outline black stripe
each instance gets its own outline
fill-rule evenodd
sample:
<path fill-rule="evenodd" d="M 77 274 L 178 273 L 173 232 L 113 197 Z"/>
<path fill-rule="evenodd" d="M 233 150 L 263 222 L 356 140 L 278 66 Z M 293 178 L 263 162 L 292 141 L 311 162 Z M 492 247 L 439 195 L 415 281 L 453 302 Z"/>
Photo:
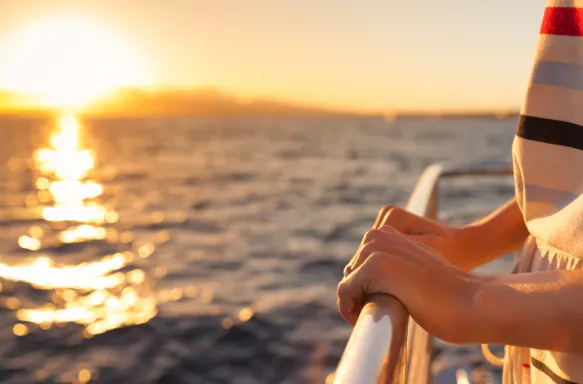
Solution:
<path fill-rule="evenodd" d="M 561 384 L 578 384 L 576 383 L 562 378 L 554 372 L 546 365 L 542 362 L 538 360 L 533 357 L 531 357 L 531 366 L 536 368 L 547 375 L 554 383 Z"/>
<path fill-rule="evenodd" d="M 555 120 L 536 117 L 521 115 L 518 124 L 517 136 L 526 139 L 583 150 L 583 126 L 572 123 Z"/>

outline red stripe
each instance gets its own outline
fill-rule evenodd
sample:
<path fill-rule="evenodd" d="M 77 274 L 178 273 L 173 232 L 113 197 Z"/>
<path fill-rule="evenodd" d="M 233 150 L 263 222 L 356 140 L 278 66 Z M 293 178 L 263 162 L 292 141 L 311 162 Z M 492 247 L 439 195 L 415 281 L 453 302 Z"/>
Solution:
<path fill-rule="evenodd" d="M 530 364 L 524 363 L 521 365 L 525 368 L 530 368 Z"/>
<path fill-rule="evenodd" d="M 542 34 L 572 36 L 583 36 L 583 8 L 555 7 L 548 7 L 545 11 L 544 17 L 540 32 Z"/>

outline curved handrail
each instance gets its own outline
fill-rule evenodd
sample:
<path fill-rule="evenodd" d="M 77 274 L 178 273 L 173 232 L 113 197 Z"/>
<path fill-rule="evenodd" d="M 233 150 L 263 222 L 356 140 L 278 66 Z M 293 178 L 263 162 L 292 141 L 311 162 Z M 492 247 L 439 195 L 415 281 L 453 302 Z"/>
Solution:
<path fill-rule="evenodd" d="M 369 297 L 353 330 L 335 375 L 334 384 L 410 383 L 421 384 L 429 382 L 429 367 L 431 351 L 431 336 L 413 321 L 409 321 L 409 316 L 404 306 L 393 296 L 377 294 Z M 420 176 L 405 208 L 416 215 L 436 218 L 438 206 L 438 184 L 440 179 L 449 177 L 491 175 L 512 175 L 512 166 L 507 163 L 482 163 L 470 165 L 447 163 L 437 163 L 427 167 Z M 405 344 L 405 335 L 407 322 L 409 325 Z"/>

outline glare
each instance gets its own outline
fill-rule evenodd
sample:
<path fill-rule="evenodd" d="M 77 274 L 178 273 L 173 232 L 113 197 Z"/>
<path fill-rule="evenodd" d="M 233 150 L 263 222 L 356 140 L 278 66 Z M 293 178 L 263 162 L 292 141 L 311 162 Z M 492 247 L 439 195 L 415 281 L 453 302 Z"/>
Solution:
<path fill-rule="evenodd" d="M 254 314 L 252 309 L 248 308 L 243 308 L 239 313 L 239 317 L 240 321 L 244 322 L 248 321 L 252 318 Z"/>
<path fill-rule="evenodd" d="M 119 253 L 114 255 L 105 257 L 99 261 L 68 266 L 60 267 L 55 267 L 52 260 L 46 257 L 41 257 L 36 259 L 29 263 L 17 265 L 8 265 L 0 262 L 0 277 L 9 280 L 29 283 L 34 286 L 41 289 L 67 288 L 88 289 L 99 289 L 117 287 L 125 281 L 125 275 L 120 273 L 110 274 L 110 272 L 118 270 L 128 264 L 124 255 Z"/>
<path fill-rule="evenodd" d="M 111 224 L 117 222 L 119 218 L 119 215 L 114 211 L 110 211 L 106 213 L 105 218 L 106 222 Z"/>
<path fill-rule="evenodd" d="M 133 284 L 138 284 L 138 285 L 143 283 L 145 279 L 145 275 L 143 271 L 141 270 L 134 270 L 130 272 L 129 272 L 127 276 L 127 281 Z"/>
<path fill-rule="evenodd" d="M 85 179 L 94 166 L 94 156 L 92 152 L 81 148 L 80 136 L 81 126 L 75 115 L 64 114 L 57 120 L 57 129 L 50 137 L 50 147 L 42 148 L 36 151 L 35 156 L 36 167 L 43 174 L 37 180 L 36 185 L 42 188 L 38 196 L 41 203 L 53 202 L 53 205 L 43 207 L 42 214 L 44 219 L 51 222 L 66 221 L 74 221 L 88 223 L 104 223 L 109 215 L 110 218 L 116 218 L 118 214 L 109 212 L 101 205 L 86 201 L 100 196 L 103 192 L 103 188 L 99 183 Z"/>
<path fill-rule="evenodd" d="M 48 329 L 53 324 L 73 322 L 86 326 L 86 335 L 90 336 L 123 326 L 145 323 L 157 315 L 157 301 L 155 297 L 151 297 L 138 292 L 144 283 L 145 275 L 142 270 L 135 270 L 125 273 L 118 271 L 130 263 L 126 255 L 119 253 L 92 263 L 84 263 L 77 265 L 55 267 L 50 259 L 43 257 L 26 264 L 11 266 L 0 264 L 0 277 L 7 280 L 29 283 L 39 289 L 55 289 L 56 296 L 52 299 L 56 303 L 61 303 L 62 308 L 57 308 L 53 305 L 36 308 L 20 308 L 16 313 L 17 318 L 22 321 L 39 324 Z M 3 304 L 10 309 L 16 309 L 21 306 L 17 298 L 10 298 Z M 127 282 L 135 285 L 124 287 L 119 294 L 113 288 L 123 286 Z M 181 291 L 171 293 L 176 298 Z"/>
<path fill-rule="evenodd" d="M 64 243 L 73 243 L 85 241 L 90 240 L 100 240 L 106 238 L 106 232 L 105 228 L 93 226 L 94 225 L 80 225 L 80 226 L 69 229 L 62 231 L 59 235 L 59 239 Z"/>
<path fill-rule="evenodd" d="M 91 378 L 91 373 L 90 371 L 86 369 L 83 369 L 79 371 L 78 378 L 81 383 L 85 383 L 88 382 Z"/>
<path fill-rule="evenodd" d="M 7 297 L 2 300 L 3 307 L 14 310 L 19 321 L 38 324 L 39 328 L 44 330 L 67 323 L 76 323 L 85 326 L 84 336 L 90 337 L 119 327 L 144 323 L 156 316 L 158 300 L 148 289 L 148 275 L 141 269 L 128 270 L 128 265 L 139 256 L 148 257 L 155 251 L 155 245 L 147 243 L 141 246 L 135 254 L 129 251 L 107 255 L 92 261 L 69 265 L 58 265 L 50 258 L 41 254 L 34 258 L 12 265 L 0 262 L 0 279 L 29 284 L 39 290 L 52 290 L 51 298 L 52 302 L 40 307 L 24 307 L 17 297 Z M 114 224 L 119 218 L 118 213 L 105 207 L 99 200 L 104 191 L 102 185 L 90 178 L 95 163 L 93 153 L 82 147 L 82 127 L 74 115 L 63 115 L 58 119 L 56 128 L 50 138 L 50 145 L 35 152 L 35 167 L 40 173 L 35 183 L 39 190 L 34 202 L 27 200 L 27 206 L 38 210 L 43 219 L 52 223 L 48 230 L 55 233 L 60 245 L 105 239 L 114 237 L 122 243 L 133 241 L 132 231 L 124 231 L 118 237 L 115 228 L 104 228 L 105 223 Z M 19 236 L 18 243 L 22 249 L 42 252 L 43 240 L 55 237 L 38 226 L 29 228 L 28 235 Z M 13 330 L 16 335 L 23 336 L 29 332 L 28 326 L 18 323 Z M 89 370 L 82 370 L 79 374 L 80 382 L 88 381 L 91 377 Z M 174 289 L 168 294 L 174 301 L 182 297 L 181 289 Z M 155 269 L 157 275 L 166 273 L 166 269 Z"/>
<path fill-rule="evenodd" d="M 20 236 L 18 240 L 18 243 L 21 248 L 29 250 L 35 251 L 39 249 L 41 245 L 41 243 L 38 239 L 27 236 Z"/>
<path fill-rule="evenodd" d="M 74 221 L 82 222 L 103 223 L 105 220 L 105 212 L 103 207 L 94 205 L 95 206 L 84 205 L 78 201 L 65 204 L 60 204 L 53 207 L 47 207 L 43 209 L 43 218 L 48 221 L 54 222 L 65 221 Z"/>
<path fill-rule="evenodd" d="M 145 244 L 138 249 L 138 253 L 140 257 L 145 258 L 149 257 L 152 253 L 154 249 L 154 246 L 151 244 Z"/>
<path fill-rule="evenodd" d="M 28 334 L 28 328 L 26 325 L 22 324 L 19 323 L 19 324 L 14 325 L 13 330 L 14 334 L 17 336 L 24 336 Z"/>
<path fill-rule="evenodd" d="M 44 235 L 44 231 L 40 227 L 36 226 L 34 226 L 29 229 L 29 233 L 31 237 L 39 239 L 40 238 Z"/>
<path fill-rule="evenodd" d="M 19 320 L 38 324 L 65 323 L 71 322 L 86 325 L 86 336 L 96 335 L 118 327 L 145 323 L 157 315 L 156 300 L 150 297 L 141 297 L 131 288 L 125 288 L 119 298 L 108 291 L 97 291 L 106 292 L 104 300 L 91 301 L 81 299 L 77 302 L 67 303 L 64 309 L 45 308 L 37 309 L 21 309 L 16 312 Z"/>
<path fill-rule="evenodd" d="M 51 137 L 50 144 L 50 148 L 41 148 L 36 152 L 35 157 L 38 169 L 44 174 L 54 174 L 58 179 L 67 180 L 78 180 L 85 176 L 94 166 L 93 154 L 88 150 L 83 150 L 79 149 L 80 143 L 79 135 L 81 127 L 75 116 L 66 114 L 59 117 L 57 124 L 57 130 Z M 51 188 L 47 184 L 47 179 L 43 177 L 36 181 L 46 188 L 39 188 L 44 189 Z"/>
<path fill-rule="evenodd" d="M 176 301 L 180 300 L 183 296 L 183 293 L 182 289 L 178 288 L 173 288 L 175 289 L 170 290 L 169 295 L 169 300 L 172 301 Z"/>
<path fill-rule="evenodd" d="M 32 95 L 51 107 L 81 107 L 98 99 L 118 88 L 125 86 L 144 86 L 148 83 L 144 61 L 140 59 L 120 37 L 105 27 L 89 21 L 73 17 L 37 21 L 8 37 L 4 48 L 0 53 L 0 87 L 11 90 Z"/>
<path fill-rule="evenodd" d="M 103 187 L 97 183 L 91 182 L 86 182 L 84 183 L 78 180 L 74 180 L 66 179 L 68 180 L 57 181 L 53 182 L 50 187 L 49 190 L 54 197 L 54 201 L 58 203 L 65 203 L 72 200 L 80 200 L 94 198 L 101 195 L 103 192 Z"/>
<path fill-rule="evenodd" d="M 45 177 L 41 177 L 37 179 L 36 184 L 37 188 L 41 190 L 45 190 L 49 188 L 49 183 L 48 179 L 44 178 Z"/>

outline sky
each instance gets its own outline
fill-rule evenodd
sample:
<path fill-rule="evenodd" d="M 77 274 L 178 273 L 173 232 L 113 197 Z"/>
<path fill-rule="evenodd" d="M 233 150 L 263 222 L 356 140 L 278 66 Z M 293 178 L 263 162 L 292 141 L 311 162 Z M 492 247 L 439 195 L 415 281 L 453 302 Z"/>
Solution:
<path fill-rule="evenodd" d="M 545 0 L 284 0 L 0 0 L 0 58 L 9 54 L 5 48 L 8 37 L 27 27 L 55 18 L 87 20 L 101 26 L 131 49 L 142 70 L 147 71 L 150 85 L 158 87 L 185 88 L 213 86 L 243 98 L 272 98 L 297 103 L 369 112 L 428 111 L 461 111 L 518 109 L 522 101 L 532 61 L 545 4 Z M 0 89 L 5 88 L 0 76 Z"/>

